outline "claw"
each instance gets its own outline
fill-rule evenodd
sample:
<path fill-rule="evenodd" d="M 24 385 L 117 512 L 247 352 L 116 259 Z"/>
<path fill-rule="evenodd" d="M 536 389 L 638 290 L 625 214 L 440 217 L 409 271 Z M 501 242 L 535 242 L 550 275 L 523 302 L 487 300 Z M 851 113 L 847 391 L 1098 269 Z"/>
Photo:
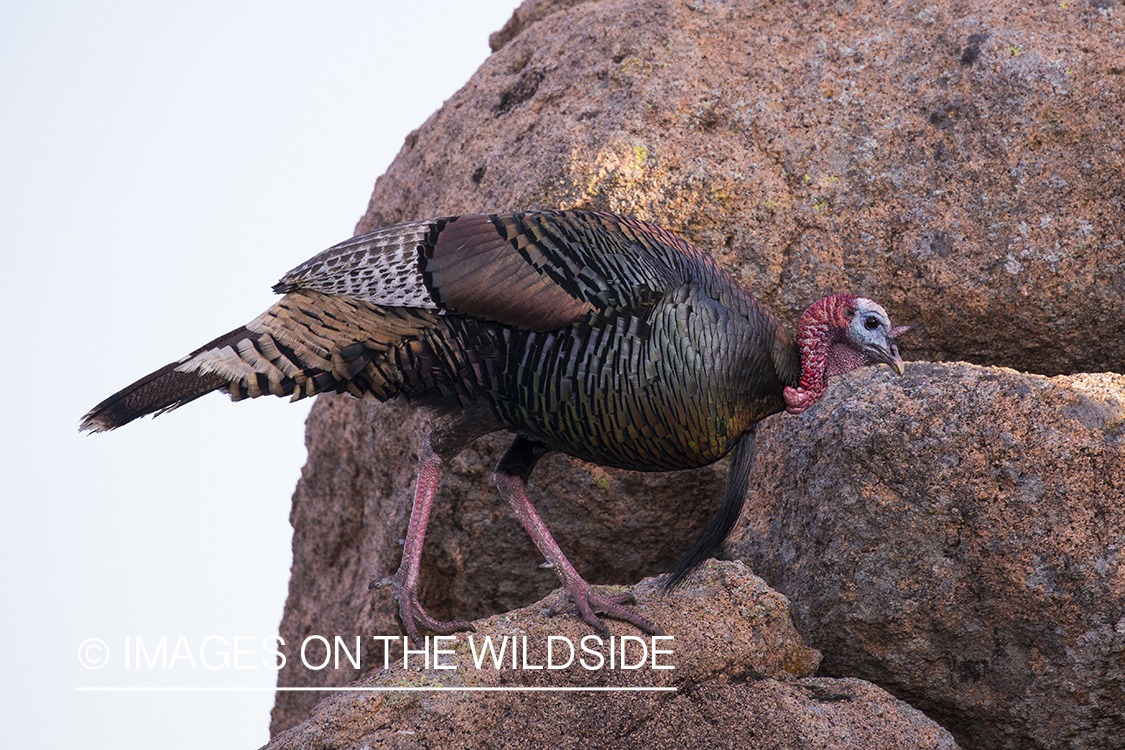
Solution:
<path fill-rule="evenodd" d="M 634 594 L 627 592 L 602 596 L 595 594 L 581 578 L 577 582 L 567 585 L 559 599 L 550 607 L 547 614 L 552 617 L 570 609 L 570 605 L 574 606 L 582 620 L 601 633 L 603 637 L 609 637 L 609 630 L 604 620 L 596 615 L 602 615 L 607 618 L 626 622 L 651 635 L 663 635 L 658 626 L 634 610 L 624 605 L 636 604 Z"/>
<path fill-rule="evenodd" d="M 424 629 L 438 635 L 451 635 L 457 632 L 476 632 L 475 627 L 469 622 L 464 620 L 440 621 L 430 616 L 421 605 L 418 590 L 409 589 L 399 584 L 396 576 L 390 579 L 393 586 L 392 597 L 395 607 L 395 617 L 401 629 L 416 647 L 422 647 L 424 643 L 420 630 Z"/>
<path fill-rule="evenodd" d="M 438 635 L 446 636 L 458 632 L 477 632 L 471 622 L 460 619 L 445 621 L 438 620 L 430 616 L 422 606 L 417 591 L 404 591 L 396 584 L 392 596 L 395 606 L 395 617 L 402 631 L 407 634 L 415 646 L 422 646 L 424 642 L 419 631 L 424 629 Z"/>

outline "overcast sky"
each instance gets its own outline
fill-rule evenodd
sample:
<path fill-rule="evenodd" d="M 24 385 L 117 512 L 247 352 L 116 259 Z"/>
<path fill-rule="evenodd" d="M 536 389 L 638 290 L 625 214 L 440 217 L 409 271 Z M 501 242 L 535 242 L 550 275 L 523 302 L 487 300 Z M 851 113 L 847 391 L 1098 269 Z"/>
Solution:
<path fill-rule="evenodd" d="M 270 287 L 289 267 L 351 235 L 377 179 L 397 153 L 405 137 L 457 90 L 489 54 L 487 37 L 509 18 L 516 0 L 416 0 L 412 2 L 28 2 L 0 4 L 0 245 L 4 290 L 0 411 L 0 546 L 4 651 L 2 709 L 5 747 L 250 748 L 267 742 L 273 670 L 210 670 L 181 660 L 173 670 L 125 670 L 125 638 L 168 639 L 170 651 L 182 635 L 196 657 L 208 636 L 275 636 L 287 591 L 290 561 L 289 500 L 304 461 L 303 424 L 310 404 L 268 398 L 236 404 L 212 395 L 178 411 L 106 435 L 80 436 L 76 429 L 82 413 L 121 387 L 254 317 L 274 300 Z M 76 692 L 76 686 L 216 686 L 265 688 L 244 693 Z M 80 665 L 80 646 L 93 637 L 106 643 L 109 664 L 96 671 Z"/>

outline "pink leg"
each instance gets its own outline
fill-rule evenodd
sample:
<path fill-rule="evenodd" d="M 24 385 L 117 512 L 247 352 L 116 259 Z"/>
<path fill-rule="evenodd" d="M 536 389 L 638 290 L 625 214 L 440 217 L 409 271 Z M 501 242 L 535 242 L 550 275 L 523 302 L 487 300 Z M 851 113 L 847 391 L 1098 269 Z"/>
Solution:
<path fill-rule="evenodd" d="M 421 605 L 419 597 L 419 573 L 426 529 L 441 472 L 442 458 L 432 450 L 430 436 L 422 444 L 414 501 L 403 554 L 399 569 L 394 577 L 373 583 L 371 587 L 392 585 L 392 597 L 396 607 L 396 616 L 402 629 L 417 646 L 422 644 L 419 626 L 440 635 L 449 635 L 455 632 L 476 630 L 465 620 L 439 621 L 429 616 Z"/>
<path fill-rule="evenodd" d="M 660 631 L 656 625 L 633 610 L 623 605 L 635 603 L 632 593 L 603 596 L 595 595 L 589 585 L 572 566 L 533 507 L 526 493 L 525 479 L 541 452 L 536 456 L 537 447 L 523 437 L 517 437 L 499 463 L 493 478 L 500 493 L 513 509 L 520 521 L 563 584 L 568 600 L 576 605 L 582 619 L 605 636 L 609 635 L 607 626 L 597 614 L 630 623 L 647 633 L 659 635 Z M 553 606 L 549 612 L 552 617 L 561 611 L 565 601 Z"/>

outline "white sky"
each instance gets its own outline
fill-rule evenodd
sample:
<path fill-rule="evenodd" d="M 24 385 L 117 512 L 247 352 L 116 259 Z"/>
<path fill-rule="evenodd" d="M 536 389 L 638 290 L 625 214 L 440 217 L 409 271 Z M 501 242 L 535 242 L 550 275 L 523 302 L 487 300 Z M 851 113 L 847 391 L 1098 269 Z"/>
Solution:
<path fill-rule="evenodd" d="M 8 0 L 0 6 L 0 268 L 6 299 L 0 343 L 7 364 L 0 373 L 0 595 L 4 652 L 0 702 L 5 747 L 248 748 L 267 742 L 272 691 L 225 693 L 76 693 L 75 686 L 274 686 L 273 670 L 192 669 L 183 658 L 170 670 L 124 670 L 125 637 L 185 639 L 196 657 L 206 636 L 254 636 L 255 664 L 262 638 L 276 634 L 288 586 L 290 555 L 289 499 L 306 458 L 302 426 L 309 407 L 269 398 L 235 404 L 213 395 L 173 413 L 105 435 L 79 436 L 76 424 L 90 407 L 128 383 L 252 318 L 272 302 L 271 286 L 287 269 L 352 234 L 375 182 L 412 131 L 460 87 L 488 55 L 487 37 L 507 20 L 517 0 L 416 0 L 412 2 L 58 2 Z M 109 647 L 109 666 L 95 672 L 81 667 L 78 647 L 88 638 L 101 638 Z"/>

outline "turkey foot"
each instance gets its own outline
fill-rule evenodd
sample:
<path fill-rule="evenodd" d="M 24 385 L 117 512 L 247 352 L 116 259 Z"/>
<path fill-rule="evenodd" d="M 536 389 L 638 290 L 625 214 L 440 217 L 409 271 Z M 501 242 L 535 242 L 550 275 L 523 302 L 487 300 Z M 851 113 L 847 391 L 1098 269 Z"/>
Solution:
<path fill-rule="evenodd" d="M 420 633 L 419 626 L 438 635 L 450 635 L 454 633 L 466 631 L 475 632 L 474 626 L 469 622 L 464 620 L 440 621 L 428 615 L 421 604 L 417 590 L 407 590 L 394 581 L 392 595 L 395 606 L 395 617 L 400 627 L 417 647 L 424 643 Z"/>
<path fill-rule="evenodd" d="M 653 635 L 662 635 L 660 628 L 634 610 L 622 605 L 635 604 L 635 597 L 630 593 L 620 593 L 603 596 L 595 595 L 583 579 L 579 579 L 580 586 L 568 587 L 548 610 L 548 616 L 553 617 L 575 606 L 582 619 L 601 633 L 604 638 L 609 636 L 608 628 L 603 620 L 596 615 L 600 614 L 608 618 L 630 623 L 644 632 Z"/>
<path fill-rule="evenodd" d="M 450 635 L 456 632 L 476 632 L 475 627 L 469 622 L 464 620 L 440 621 L 430 616 L 421 605 L 419 595 L 416 589 L 408 590 L 398 583 L 396 575 L 373 581 L 368 586 L 368 590 L 392 587 L 392 599 L 395 609 L 395 618 L 401 630 L 408 635 L 415 644 L 420 646 L 424 643 L 420 634 L 419 626 L 439 635 Z"/>

